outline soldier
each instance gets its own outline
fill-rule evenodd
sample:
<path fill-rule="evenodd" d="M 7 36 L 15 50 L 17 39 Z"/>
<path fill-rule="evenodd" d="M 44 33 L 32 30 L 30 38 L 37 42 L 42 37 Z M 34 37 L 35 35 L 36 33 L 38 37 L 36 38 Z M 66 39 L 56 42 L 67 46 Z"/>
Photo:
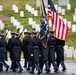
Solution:
<path fill-rule="evenodd" d="M 66 69 L 64 62 L 64 50 L 63 46 L 65 45 L 65 41 L 64 40 L 56 39 L 56 49 L 57 59 L 56 60 L 58 68 L 59 68 L 59 64 L 61 64 L 62 68 L 63 68 L 62 71 L 65 71 Z"/>
<path fill-rule="evenodd" d="M 20 63 L 21 50 L 21 42 L 19 38 L 19 34 L 17 32 L 16 34 L 15 32 L 14 37 L 11 43 L 10 44 L 10 48 L 9 46 L 10 49 L 8 50 L 12 50 L 10 52 L 11 56 L 10 54 L 11 58 L 11 59 L 13 63 L 13 67 L 12 69 L 15 73 L 16 69 L 15 62 L 16 64 L 17 65 L 19 69 L 18 73 L 21 73 L 23 71 L 22 67 Z"/>
<path fill-rule="evenodd" d="M 5 61 L 7 61 L 7 43 L 5 39 L 4 40 L 4 35 L 0 33 L 0 63 L 4 65 L 6 69 L 6 73 L 7 72 L 9 67 L 6 63 Z M 3 70 L 1 67 L 1 72 Z"/>
<path fill-rule="evenodd" d="M 32 41 L 30 36 L 31 34 L 32 33 L 28 31 L 27 33 L 27 37 L 25 38 L 24 39 L 22 45 L 23 50 L 24 54 L 24 58 L 25 58 L 28 64 L 28 66 L 26 70 L 30 70 L 30 66 L 31 62 L 30 59 L 31 61 L 30 56 L 31 58 L 30 54 L 32 47 Z"/>
<path fill-rule="evenodd" d="M 40 51 L 41 55 L 41 57 L 46 66 L 47 71 L 45 72 L 47 73 L 51 72 L 50 71 L 48 63 L 48 55 L 47 42 L 47 30 L 46 26 L 47 28 L 47 23 L 45 23 L 46 21 L 45 17 L 42 17 L 40 21 L 41 21 L 41 25 L 40 38 L 42 46 Z M 40 65 L 42 71 L 43 65 L 41 61 L 40 63 L 41 67 Z M 42 64 L 42 65 L 41 66 L 41 64 Z"/>
<path fill-rule="evenodd" d="M 11 32 L 11 37 L 8 41 L 8 48 L 9 50 L 8 50 L 10 53 L 10 59 L 11 57 L 11 52 L 9 51 L 11 51 L 10 48 L 11 42 L 13 41 L 15 32 Z M 11 66 L 10 69 L 12 69 L 13 65 L 18 66 L 15 64 L 17 63 L 11 62 Z M 17 68 L 18 68 L 19 67 L 17 67 Z M 14 69 L 14 71 L 15 71 L 15 70 Z"/>
<path fill-rule="evenodd" d="M 35 66 L 38 71 L 38 73 L 39 75 L 41 71 L 39 65 L 39 58 L 40 48 L 39 50 L 40 46 L 40 42 L 41 43 L 39 38 L 36 37 L 36 33 L 37 34 L 34 30 L 32 33 L 32 48 L 33 46 L 32 54 L 31 58 L 32 58 L 33 65 L 32 66 L 32 71 L 31 69 L 30 73 L 34 73 Z"/>
<path fill-rule="evenodd" d="M 54 34 L 54 31 L 50 31 L 48 40 L 48 44 L 49 54 L 49 60 L 51 61 L 50 66 L 52 62 L 52 66 L 53 65 L 55 71 L 53 72 L 57 72 L 58 71 L 57 64 L 55 62 L 55 51 L 56 39 L 53 34 Z"/>

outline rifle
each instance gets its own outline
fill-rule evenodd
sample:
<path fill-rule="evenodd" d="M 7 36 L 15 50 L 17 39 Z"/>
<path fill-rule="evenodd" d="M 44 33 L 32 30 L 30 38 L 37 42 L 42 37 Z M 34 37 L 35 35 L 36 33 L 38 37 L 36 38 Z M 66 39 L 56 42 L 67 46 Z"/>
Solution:
<path fill-rule="evenodd" d="M 17 31 L 18 34 L 20 29 L 20 28 L 18 28 Z"/>
<path fill-rule="evenodd" d="M 9 30 L 8 31 L 5 35 L 4 37 L 5 39 L 7 35 L 9 31 Z"/>
<path fill-rule="evenodd" d="M 25 29 L 22 29 L 24 30 L 20 33 L 19 38 L 20 38 L 22 34 Z"/>

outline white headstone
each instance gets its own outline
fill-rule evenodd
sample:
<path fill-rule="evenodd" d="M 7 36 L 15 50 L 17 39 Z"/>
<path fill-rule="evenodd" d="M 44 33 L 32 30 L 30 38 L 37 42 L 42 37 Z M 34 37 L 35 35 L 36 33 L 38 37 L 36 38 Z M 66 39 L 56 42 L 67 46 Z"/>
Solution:
<path fill-rule="evenodd" d="M 63 17 L 61 16 L 59 16 L 62 21 Z"/>
<path fill-rule="evenodd" d="M 62 9 L 61 12 L 62 15 L 65 15 L 65 9 Z"/>
<path fill-rule="evenodd" d="M 20 11 L 20 17 L 24 17 L 24 11 Z"/>
<path fill-rule="evenodd" d="M 70 10 L 71 8 L 71 4 L 67 4 L 67 10 Z"/>
<path fill-rule="evenodd" d="M 58 7 L 58 13 L 61 13 L 62 8 L 60 7 Z"/>
<path fill-rule="evenodd" d="M 40 0 L 36 0 L 36 7 L 40 7 Z M 44 2 L 45 7 L 49 6 L 48 5 L 48 1 L 47 0 L 43 0 Z"/>
<path fill-rule="evenodd" d="M 76 59 L 76 50 L 74 50 L 74 59 Z"/>
<path fill-rule="evenodd" d="M 3 11 L 3 7 L 4 6 L 0 5 L 0 11 Z"/>
<path fill-rule="evenodd" d="M 68 49 L 67 58 L 72 58 L 73 57 L 72 50 L 73 49 Z"/>
<path fill-rule="evenodd" d="M 30 25 L 34 24 L 33 23 L 33 19 L 31 18 L 29 18 L 28 23 Z"/>
<path fill-rule="evenodd" d="M 1 23 L 0 25 L 0 29 L 3 30 L 4 30 L 4 23 Z"/>
<path fill-rule="evenodd" d="M 28 7 L 28 12 L 29 12 L 33 11 L 30 9 L 33 7 L 29 6 Z"/>
<path fill-rule="evenodd" d="M 72 25 L 72 32 L 76 32 L 76 25 Z"/>
<path fill-rule="evenodd" d="M 15 9 L 16 5 L 12 5 L 12 10 L 15 11 Z"/>
<path fill-rule="evenodd" d="M 58 10 L 58 5 L 56 4 L 54 5 L 56 10 Z"/>
<path fill-rule="evenodd" d="M 64 48 L 64 56 L 66 56 L 68 52 L 68 45 L 65 45 Z"/>
<path fill-rule="evenodd" d="M 14 21 L 13 25 L 16 26 L 17 24 L 17 19 L 14 19 Z"/>
<path fill-rule="evenodd" d="M 76 7 L 75 9 L 75 15 L 76 13 Z"/>
<path fill-rule="evenodd" d="M 33 21 L 32 28 L 35 28 L 36 24 L 36 21 Z"/>
<path fill-rule="evenodd" d="M 69 5 L 69 0 L 64 1 L 66 0 L 58 0 L 59 2 L 59 6 L 67 6 L 68 3 Z"/>
<path fill-rule="evenodd" d="M 18 6 L 16 6 L 15 9 L 15 13 L 18 13 Z"/>
<path fill-rule="evenodd" d="M 17 22 L 16 29 L 19 29 L 20 27 L 20 22 Z"/>
<path fill-rule="evenodd" d="M 65 25 L 67 25 L 67 19 L 63 19 Z"/>
<path fill-rule="evenodd" d="M 76 15 L 73 15 L 73 21 L 76 22 Z"/>
<path fill-rule="evenodd" d="M 74 47 L 70 47 L 68 48 L 72 50 L 72 55 L 74 55 Z"/>
<path fill-rule="evenodd" d="M 28 10 L 29 4 L 26 4 L 25 7 L 26 10 Z"/>
<path fill-rule="evenodd" d="M 35 28 L 37 32 L 40 31 L 40 27 L 39 24 L 36 24 Z"/>
<path fill-rule="evenodd" d="M 38 16 L 38 11 L 36 10 L 34 10 L 34 16 Z"/>
<path fill-rule="evenodd" d="M 34 14 L 34 8 L 31 8 L 31 14 Z"/>
<path fill-rule="evenodd" d="M 72 28 L 70 20 L 69 22 L 68 20 L 67 24 L 70 30 Z"/>
<path fill-rule="evenodd" d="M 10 20 L 11 20 L 11 23 L 14 23 L 14 19 L 16 19 L 12 16 Z"/>

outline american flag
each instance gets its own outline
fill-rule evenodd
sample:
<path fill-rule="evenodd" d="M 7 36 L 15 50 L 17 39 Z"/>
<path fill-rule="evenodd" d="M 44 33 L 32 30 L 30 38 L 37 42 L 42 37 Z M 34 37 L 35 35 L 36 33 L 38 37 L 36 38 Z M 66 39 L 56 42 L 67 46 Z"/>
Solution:
<path fill-rule="evenodd" d="M 64 24 L 64 21 L 60 18 L 58 13 L 57 13 L 53 3 L 52 0 L 48 0 L 48 16 L 52 21 L 52 29 L 55 33 L 56 34 L 56 38 L 63 40 L 66 40 L 68 36 L 68 26 Z"/>

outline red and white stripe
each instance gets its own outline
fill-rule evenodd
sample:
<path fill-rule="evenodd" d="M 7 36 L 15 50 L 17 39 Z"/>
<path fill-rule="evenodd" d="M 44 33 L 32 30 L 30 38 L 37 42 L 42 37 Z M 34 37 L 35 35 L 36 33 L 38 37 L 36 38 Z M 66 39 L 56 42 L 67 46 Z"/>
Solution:
<path fill-rule="evenodd" d="M 51 18 L 52 22 L 52 29 L 55 33 L 56 34 L 56 38 L 63 40 L 66 40 L 68 36 L 67 37 L 68 33 L 68 26 L 64 24 L 63 19 L 62 21 L 57 12 L 51 11 L 50 6 L 49 4 L 48 6 L 48 17 Z"/>

